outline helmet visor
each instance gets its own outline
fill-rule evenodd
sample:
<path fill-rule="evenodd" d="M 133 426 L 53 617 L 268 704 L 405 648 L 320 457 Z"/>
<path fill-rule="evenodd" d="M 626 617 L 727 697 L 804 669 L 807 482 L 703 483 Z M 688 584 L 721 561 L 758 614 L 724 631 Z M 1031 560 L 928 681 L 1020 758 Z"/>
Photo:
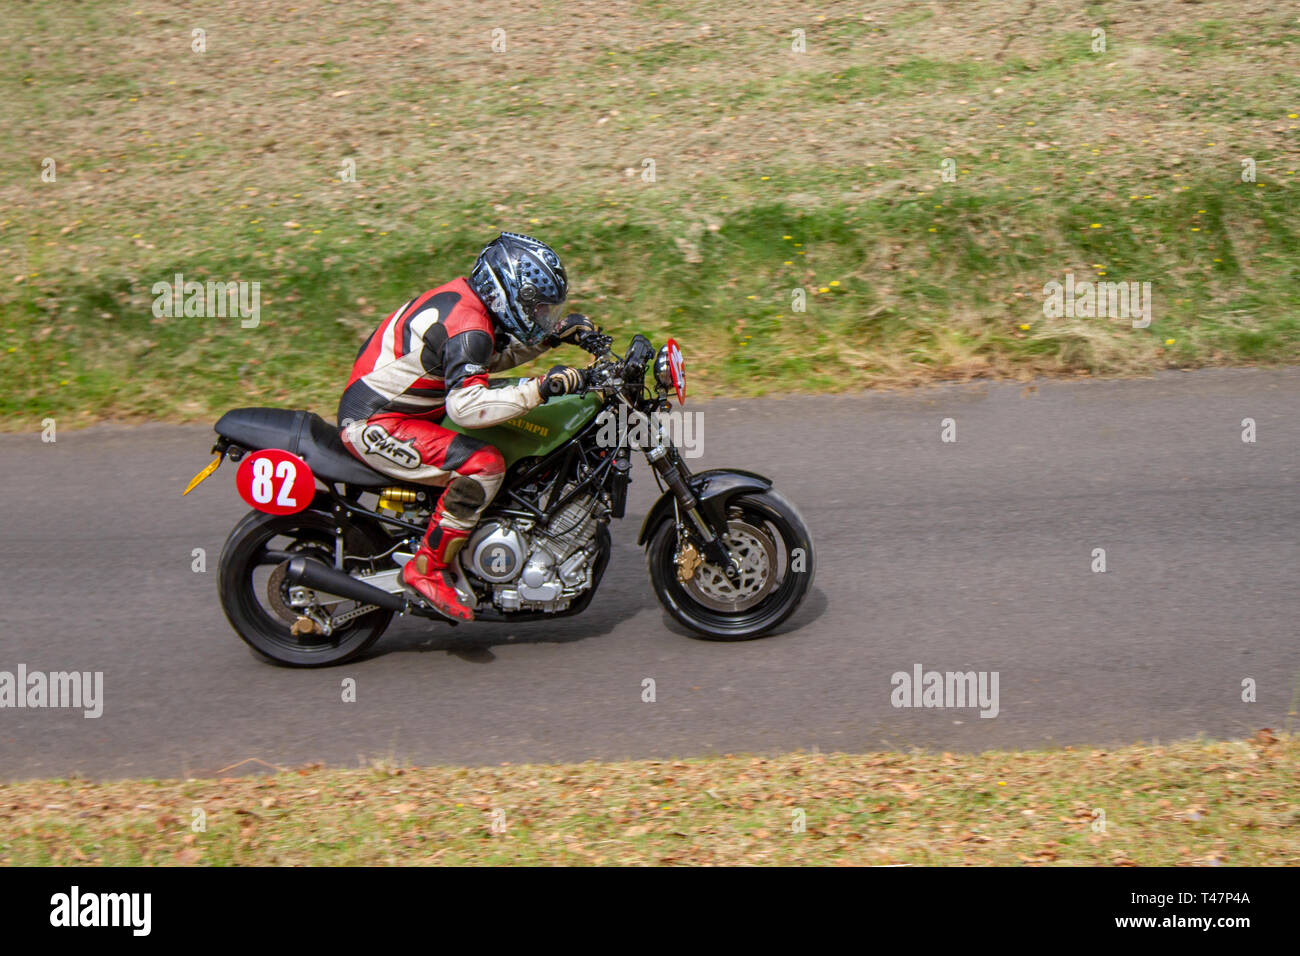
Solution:
<path fill-rule="evenodd" d="M 562 301 L 557 303 L 538 303 L 532 308 L 531 317 L 534 323 L 546 334 L 551 333 L 565 303 Z"/>

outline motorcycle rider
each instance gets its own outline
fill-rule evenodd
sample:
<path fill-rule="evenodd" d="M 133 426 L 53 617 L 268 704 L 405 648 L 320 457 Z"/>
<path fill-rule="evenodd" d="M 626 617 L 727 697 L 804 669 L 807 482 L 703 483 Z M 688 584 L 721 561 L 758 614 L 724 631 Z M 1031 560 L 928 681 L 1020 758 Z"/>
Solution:
<path fill-rule="evenodd" d="M 568 292 L 567 276 L 558 256 L 548 245 L 522 234 L 503 232 L 483 248 L 469 274 L 419 295 L 386 317 L 361 348 L 337 410 L 342 439 L 352 453 L 375 470 L 407 482 L 444 487 L 420 547 L 401 573 L 402 584 L 449 618 L 470 621 L 474 612 L 459 599 L 448 569 L 502 483 L 505 467 L 502 452 L 488 443 L 441 427 L 443 415 L 462 428 L 485 428 L 523 415 L 550 397 L 576 392 L 582 385 L 582 372 L 559 364 L 543 375 L 518 384 L 491 384 L 487 374 L 512 368 L 595 328 L 586 316 L 574 313 L 558 318 Z"/>

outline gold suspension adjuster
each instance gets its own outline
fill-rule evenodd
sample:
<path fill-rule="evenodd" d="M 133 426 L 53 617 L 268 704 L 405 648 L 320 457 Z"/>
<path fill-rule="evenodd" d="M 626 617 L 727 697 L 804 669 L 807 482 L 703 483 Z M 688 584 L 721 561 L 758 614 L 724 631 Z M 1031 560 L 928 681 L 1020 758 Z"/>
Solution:
<path fill-rule="evenodd" d="M 418 492 L 413 489 L 396 486 L 386 486 L 379 490 L 378 508 L 398 513 L 404 512 L 403 504 L 411 504 L 417 501 Z"/>

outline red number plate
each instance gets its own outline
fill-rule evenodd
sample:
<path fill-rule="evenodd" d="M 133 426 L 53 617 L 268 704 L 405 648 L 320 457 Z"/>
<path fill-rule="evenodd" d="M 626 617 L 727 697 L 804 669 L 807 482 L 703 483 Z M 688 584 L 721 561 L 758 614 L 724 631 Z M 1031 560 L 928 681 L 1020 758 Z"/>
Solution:
<path fill-rule="evenodd" d="M 283 515 L 296 513 L 309 506 L 315 494 L 315 481 L 312 471 L 305 461 L 286 451 L 275 449 L 265 449 L 246 456 L 237 471 L 236 484 L 239 494 L 253 508 L 271 514 Z"/>

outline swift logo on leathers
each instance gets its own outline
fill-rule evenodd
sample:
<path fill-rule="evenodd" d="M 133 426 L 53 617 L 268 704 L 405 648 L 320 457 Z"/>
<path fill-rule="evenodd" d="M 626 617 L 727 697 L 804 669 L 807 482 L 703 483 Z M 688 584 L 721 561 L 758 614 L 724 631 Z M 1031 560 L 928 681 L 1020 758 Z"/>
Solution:
<path fill-rule="evenodd" d="M 415 450 L 413 441 L 402 441 L 391 436 L 379 425 L 372 424 L 365 427 L 361 436 L 363 444 L 367 452 L 384 458 L 402 468 L 415 469 L 420 465 L 420 456 Z"/>

